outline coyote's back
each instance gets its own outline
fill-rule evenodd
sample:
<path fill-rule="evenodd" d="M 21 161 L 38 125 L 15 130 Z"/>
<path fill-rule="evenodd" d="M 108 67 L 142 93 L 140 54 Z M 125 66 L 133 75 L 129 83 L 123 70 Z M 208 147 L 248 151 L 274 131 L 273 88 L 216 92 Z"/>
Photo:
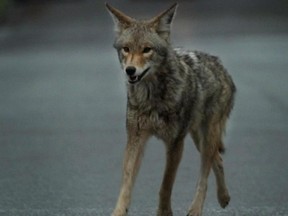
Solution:
<path fill-rule="evenodd" d="M 163 140 L 166 147 L 166 166 L 163 180 L 160 191 L 160 197 L 157 216 L 171 216 L 172 212 L 170 199 L 173 185 L 176 175 L 177 168 L 181 159 L 185 135 L 190 133 L 197 148 L 201 155 L 201 161 L 200 176 L 194 198 L 187 216 L 201 216 L 206 193 L 208 176 L 212 167 L 216 178 L 218 199 L 219 203 L 223 208 L 228 205 L 230 198 L 225 182 L 221 154 L 224 150 L 224 145 L 222 141 L 222 136 L 225 129 L 225 124 L 233 107 L 234 97 L 236 89 L 232 79 L 217 57 L 198 51 L 187 51 L 180 49 L 172 49 L 170 42 L 170 25 L 174 16 L 177 4 L 175 4 L 167 10 L 152 19 L 139 21 L 124 14 L 118 10 L 108 5 L 106 5 L 115 22 L 116 36 L 114 46 L 117 51 L 121 66 L 126 75 L 127 91 L 127 116 L 126 120 L 128 140 L 125 153 L 122 187 L 113 216 L 126 216 L 130 204 L 132 188 L 139 168 L 145 144 L 149 137 L 153 135 Z"/>

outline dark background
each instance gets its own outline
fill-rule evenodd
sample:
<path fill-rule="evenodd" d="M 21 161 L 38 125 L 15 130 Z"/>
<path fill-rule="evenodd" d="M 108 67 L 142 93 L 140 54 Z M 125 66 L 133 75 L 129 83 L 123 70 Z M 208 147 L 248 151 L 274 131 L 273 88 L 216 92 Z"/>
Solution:
<path fill-rule="evenodd" d="M 124 82 L 116 54 L 112 47 L 113 39 L 113 23 L 104 6 L 104 1 L 27 1 L 0 0 L 0 190 L 0 215 L 62 215 L 111 215 L 120 187 L 122 158 L 126 140 L 125 125 L 125 111 L 126 99 Z M 224 64 L 234 79 L 238 89 L 235 106 L 228 124 L 225 140 L 227 150 L 224 160 L 227 182 L 232 199 L 228 208 L 224 210 L 220 209 L 216 197 L 214 176 L 211 174 L 204 215 L 282 216 L 288 214 L 288 169 L 287 165 L 288 111 L 288 77 L 287 73 L 288 63 L 288 6 L 287 1 L 243 0 L 236 1 L 224 0 L 196 0 L 194 1 L 179 1 L 178 13 L 173 25 L 172 41 L 175 46 L 205 51 L 220 56 Z M 165 156 L 164 147 L 160 141 L 152 139 L 147 146 L 146 152 L 134 192 L 130 215 L 155 215 Z M 173 193 L 173 204 L 175 216 L 184 215 L 192 200 L 199 170 L 199 157 L 189 136 L 187 137 L 183 159 L 180 166 Z M 166 1 L 122 1 L 110 0 L 109 3 L 132 16 L 142 18 L 153 16 L 170 6 L 174 2 Z"/>

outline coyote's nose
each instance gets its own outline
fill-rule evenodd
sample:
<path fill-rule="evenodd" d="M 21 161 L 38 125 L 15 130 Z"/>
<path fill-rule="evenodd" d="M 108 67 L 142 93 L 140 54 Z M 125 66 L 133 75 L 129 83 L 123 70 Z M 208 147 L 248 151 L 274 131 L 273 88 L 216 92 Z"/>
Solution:
<path fill-rule="evenodd" d="M 128 66 L 125 71 L 126 71 L 127 75 L 131 76 L 135 74 L 136 70 L 136 68 L 132 66 Z"/>

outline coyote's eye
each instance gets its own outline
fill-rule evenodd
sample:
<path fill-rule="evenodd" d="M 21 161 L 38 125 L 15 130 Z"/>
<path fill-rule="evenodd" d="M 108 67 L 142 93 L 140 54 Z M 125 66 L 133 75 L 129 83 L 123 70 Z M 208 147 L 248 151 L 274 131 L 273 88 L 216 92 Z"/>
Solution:
<path fill-rule="evenodd" d="M 146 47 L 143 49 L 143 53 L 148 53 L 153 49 L 150 47 Z"/>
<path fill-rule="evenodd" d="M 130 50 L 129 47 L 123 47 L 122 49 L 125 53 L 129 53 Z"/>

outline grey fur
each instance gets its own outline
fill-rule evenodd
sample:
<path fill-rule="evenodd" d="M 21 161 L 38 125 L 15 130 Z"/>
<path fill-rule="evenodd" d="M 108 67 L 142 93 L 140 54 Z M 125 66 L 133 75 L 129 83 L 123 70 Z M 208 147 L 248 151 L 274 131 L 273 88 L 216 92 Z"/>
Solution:
<path fill-rule="evenodd" d="M 225 184 L 223 167 L 220 153 L 224 151 L 224 146 L 222 140 L 222 135 L 225 129 L 225 123 L 233 107 L 236 88 L 230 76 L 217 57 L 198 51 L 186 51 L 172 48 L 169 41 L 170 25 L 175 12 L 176 4 L 163 13 L 149 21 L 138 21 L 126 16 L 121 12 L 108 5 L 108 9 L 119 26 L 124 16 L 125 27 L 118 29 L 117 35 L 114 45 L 118 52 L 119 59 L 124 70 L 128 63 L 137 65 L 133 60 L 137 54 L 140 60 L 145 59 L 143 68 L 148 65 L 147 74 L 138 82 L 134 84 L 127 83 L 127 116 L 126 120 L 128 140 L 124 161 L 123 180 L 120 195 L 113 216 L 122 216 L 127 214 L 126 210 L 129 206 L 133 184 L 139 168 L 146 141 L 153 135 L 163 140 L 166 145 L 167 162 L 160 192 L 160 198 L 157 216 L 172 215 L 171 203 L 170 199 L 178 165 L 181 159 L 183 147 L 183 141 L 186 135 L 190 133 L 198 150 L 201 154 L 201 166 L 200 177 L 197 187 L 196 194 L 189 210 L 188 216 L 197 216 L 201 215 L 207 188 L 207 178 L 212 167 L 217 181 L 218 200 L 221 206 L 225 207 L 229 202 L 230 198 Z M 140 56 L 139 52 L 145 46 L 153 47 L 153 53 L 146 58 Z M 131 61 L 126 59 L 128 54 L 122 51 L 122 47 L 128 47 L 131 54 Z M 163 29 L 163 20 L 169 21 Z M 127 24 L 127 19 L 132 22 Z"/>

